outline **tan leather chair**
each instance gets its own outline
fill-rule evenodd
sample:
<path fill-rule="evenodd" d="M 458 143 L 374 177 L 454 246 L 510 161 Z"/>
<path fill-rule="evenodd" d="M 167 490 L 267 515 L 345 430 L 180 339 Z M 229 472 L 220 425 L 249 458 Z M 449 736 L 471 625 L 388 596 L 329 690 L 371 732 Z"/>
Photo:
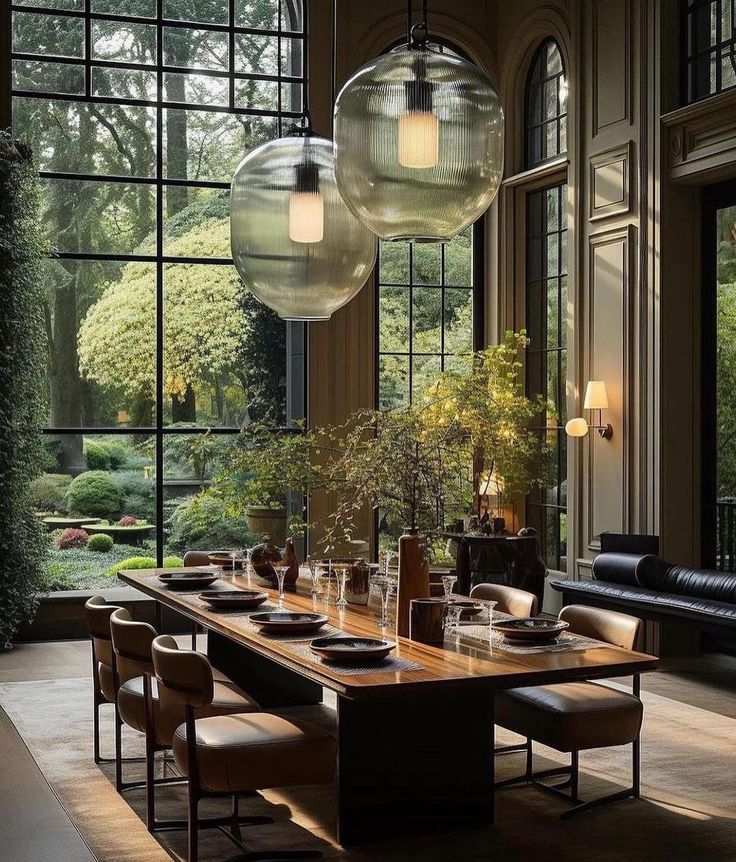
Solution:
<path fill-rule="evenodd" d="M 639 697 L 640 683 L 638 674 L 633 677 L 633 694 L 590 682 L 579 682 L 513 689 L 498 693 L 496 697 L 496 724 L 526 737 L 526 770 L 523 776 L 499 782 L 495 786 L 500 787 L 526 782 L 535 784 L 580 804 L 564 813 L 564 817 L 610 802 L 640 795 L 640 732 L 644 708 Z M 583 750 L 632 744 L 632 786 L 592 801 L 581 803 L 578 796 L 579 778 L 579 752 Z M 569 606 L 560 611 L 559 618 L 568 622 L 570 632 L 601 640 L 624 649 L 634 649 L 642 622 L 637 618 L 616 612 L 583 606 Z M 571 766 L 533 772 L 533 740 L 571 755 Z M 554 776 L 568 776 L 563 782 L 551 786 L 541 780 Z"/>
<path fill-rule="evenodd" d="M 166 711 L 160 709 L 157 685 L 151 678 L 154 672 L 151 646 L 157 635 L 155 628 L 144 622 L 134 621 L 127 609 L 119 608 L 112 613 L 109 623 L 113 654 L 119 676 L 125 679 L 117 691 L 117 705 L 120 718 L 125 724 L 146 735 L 146 781 L 130 783 L 126 787 L 145 786 L 147 791 L 146 821 L 149 831 L 166 828 L 186 828 L 186 821 L 157 821 L 155 811 L 155 785 L 180 781 L 182 777 L 154 779 L 155 752 L 171 750 L 174 731 L 185 719 L 183 708 Z M 223 675 L 213 681 L 213 699 L 206 709 L 197 714 L 203 717 L 261 710 L 259 704 Z"/>
<path fill-rule="evenodd" d="M 114 758 L 116 779 L 116 787 L 119 792 L 125 789 L 122 779 L 122 760 L 121 721 L 117 707 L 117 693 L 120 683 L 110 634 L 110 618 L 119 607 L 107 603 L 103 596 L 97 595 L 90 598 L 85 604 L 85 614 L 89 628 L 92 646 L 93 716 L 94 763 L 110 762 L 110 758 L 102 758 L 100 752 L 99 707 L 106 703 L 112 704 L 114 709 L 115 750 Z M 129 758 L 127 762 L 140 762 L 140 758 Z"/>
<path fill-rule="evenodd" d="M 183 559 L 183 564 L 185 567 L 196 566 L 206 566 L 210 564 L 209 555 L 214 552 L 212 551 L 190 550 L 185 552 Z"/>
<path fill-rule="evenodd" d="M 228 836 L 245 854 L 250 854 L 236 826 L 238 796 L 267 788 L 329 783 L 334 775 L 336 742 L 330 734 L 305 722 L 289 720 L 269 713 L 252 713 L 197 719 L 198 714 L 212 703 L 214 686 L 211 667 L 206 657 L 198 652 L 179 650 L 173 638 L 164 634 L 154 640 L 152 648 L 161 710 L 166 713 L 184 710 L 186 720 L 176 729 L 173 739 L 173 752 L 177 766 L 188 778 L 189 804 L 189 862 L 198 862 L 198 802 L 207 797 L 233 797 L 233 824 Z M 319 851 L 270 851 L 264 856 L 253 854 L 247 858 L 295 859 L 320 857 Z"/>
<path fill-rule="evenodd" d="M 538 616 L 538 600 L 534 594 L 517 588 L 499 584 L 484 583 L 477 585 L 471 589 L 470 598 L 496 602 L 496 609 L 500 612 L 509 614 L 515 617 L 524 618 Z"/>

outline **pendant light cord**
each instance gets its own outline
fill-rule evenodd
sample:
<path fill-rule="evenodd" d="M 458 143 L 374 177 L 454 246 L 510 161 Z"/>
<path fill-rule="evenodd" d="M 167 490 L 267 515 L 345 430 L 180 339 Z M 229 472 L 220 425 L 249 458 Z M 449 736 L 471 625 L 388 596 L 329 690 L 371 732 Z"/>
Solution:
<path fill-rule="evenodd" d="M 337 92 L 337 35 L 338 17 L 337 0 L 333 0 L 332 7 L 332 30 L 331 53 L 331 104 L 330 127 L 330 136 L 334 140 L 334 109 Z"/>
<path fill-rule="evenodd" d="M 309 95 L 310 85 L 310 71 L 309 67 L 310 57 L 310 49 L 309 44 L 310 40 L 309 19 L 309 12 L 310 0 L 305 0 L 303 7 L 304 11 L 304 29 L 303 48 L 304 82 L 303 113 L 307 126 L 311 128 L 310 103 Z"/>

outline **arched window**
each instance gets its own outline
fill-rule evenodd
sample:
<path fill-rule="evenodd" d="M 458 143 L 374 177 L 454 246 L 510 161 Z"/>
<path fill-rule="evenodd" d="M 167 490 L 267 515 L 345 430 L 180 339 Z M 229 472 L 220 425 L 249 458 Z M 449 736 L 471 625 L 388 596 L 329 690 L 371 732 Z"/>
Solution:
<path fill-rule="evenodd" d="M 692 102 L 736 87 L 736 9 L 732 0 L 688 0 L 684 7 L 685 19 L 684 23 L 685 37 L 681 43 L 685 46 L 687 102 Z"/>
<path fill-rule="evenodd" d="M 525 135 L 525 168 L 532 168 L 566 152 L 567 148 L 567 100 L 568 88 L 562 56 L 558 44 L 551 38 L 542 43 L 535 54 L 531 64 L 526 90 Z"/>

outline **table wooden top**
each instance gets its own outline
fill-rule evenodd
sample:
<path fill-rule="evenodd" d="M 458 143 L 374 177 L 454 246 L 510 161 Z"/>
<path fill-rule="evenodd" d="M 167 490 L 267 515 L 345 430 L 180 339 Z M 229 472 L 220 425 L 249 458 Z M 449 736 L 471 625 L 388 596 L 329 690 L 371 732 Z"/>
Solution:
<path fill-rule="evenodd" d="M 159 583 L 154 577 L 166 569 L 120 571 L 121 580 L 205 627 L 226 637 L 347 697 L 358 698 L 426 692 L 433 686 L 485 686 L 493 689 L 628 675 L 655 669 L 658 663 L 657 657 L 609 646 L 584 650 L 528 654 L 509 653 L 496 648 L 492 652 L 476 641 L 447 642 L 443 648 L 417 643 L 389 632 L 388 636 L 398 643 L 392 655 L 419 663 L 423 669 L 348 675 L 323 663 L 316 655 L 313 661 L 291 651 L 288 644 L 263 635 L 243 621 L 243 617 L 198 607 L 186 602 L 181 594 Z M 329 622 L 350 635 L 382 637 L 375 614 L 365 606 L 350 605 L 344 612 L 302 593 L 286 593 L 283 610 L 323 613 L 329 615 Z M 257 589 L 267 593 L 274 604 L 278 601 L 278 592 L 255 584 L 250 586 L 244 576 L 227 576 L 207 589 Z"/>

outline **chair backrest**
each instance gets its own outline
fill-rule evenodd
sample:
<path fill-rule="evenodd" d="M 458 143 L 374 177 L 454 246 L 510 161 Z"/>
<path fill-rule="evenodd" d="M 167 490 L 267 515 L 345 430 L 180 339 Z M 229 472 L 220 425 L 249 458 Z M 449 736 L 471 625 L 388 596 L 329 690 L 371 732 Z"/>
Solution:
<path fill-rule="evenodd" d="M 484 600 L 495 601 L 497 610 L 503 613 L 510 614 L 515 617 L 524 618 L 538 616 L 538 600 L 534 594 L 517 588 L 504 585 L 486 583 L 488 584 L 479 584 L 472 588 L 469 597 Z"/>
<path fill-rule="evenodd" d="M 152 653 L 151 644 L 158 634 L 152 625 L 147 623 L 133 620 L 131 615 L 127 609 L 121 607 L 110 616 L 110 626 L 112 645 L 116 655 L 118 672 L 120 681 L 124 682 L 134 677 L 153 672 Z"/>
<path fill-rule="evenodd" d="M 212 669 L 207 657 L 196 651 L 180 650 L 174 638 L 168 635 L 160 635 L 153 640 L 152 647 L 153 662 L 158 683 L 159 700 L 162 713 L 180 713 L 185 706 L 196 708 L 206 707 L 212 702 L 214 691 Z"/>
<path fill-rule="evenodd" d="M 104 597 L 100 595 L 96 595 L 87 600 L 85 604 L 85 613 L 92 640 L 95 659 L 109 668 L 113 667 L 110 621 L 112 614 L 121 608 L 117 606 L 108 604 Z"/>
<path fill-rule="evenodd" d="M 192 550 L 184 552 L 183 563 L 184 567 L 197 566 L 205 566 L 210 564 L 209 554 L 214 553 L 211 551 Z"/>
<path fill-rule="evenodd" d="M 635 617 L 618 612 L 604 609 L 579 605 L 571 605 L 562 609 L 559 614 L 559 619 L 568 622 L 570 631 L 577 634 L 597 639 L 628 650 L 633 650 L 637 640 L 641 626 L 641 620 Z"/>

